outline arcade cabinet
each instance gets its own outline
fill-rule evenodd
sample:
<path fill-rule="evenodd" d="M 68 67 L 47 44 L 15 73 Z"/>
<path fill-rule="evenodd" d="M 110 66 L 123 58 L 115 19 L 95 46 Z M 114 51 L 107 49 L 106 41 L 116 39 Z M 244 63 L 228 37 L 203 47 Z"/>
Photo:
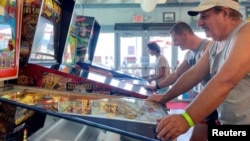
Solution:
<path fill-rule="evenodd" d="M 108 93 L 117 95 L 118 94 L 125 96 L 130 96 L 142 98 L 146 98 L 151 92 L 149 92 L 142 87 L 140 83 L 132 84 L 135 82 L 141 82 L 141 80 L 139 79 L 126 76 L 121 73 L 102 67 L 94 65 L 92 63 L 96 46 L 98 39 L 99 33 L 101 28 L 99 24 L 94 17 L 85 16 L 74 13 L 71 20 L 70 29 L 67 34 L 67 38 L 62 59 L 59 70 L 63 72 L 73 74 L 79 76 L 88 80 L 96 82 L 98 84 L 93 86 L 93 91 L 98 91 L 104 93 Z M 125 82 L 122 78 L 129 78 L 134 80 L 131 84 L 130 80 Z M 74 85 L 80 85 L 78 84 L 71 84 Z"/>
<path fill-rule="evenodd" d="M 1 0 L 0 5 L 0 72 L 1 70 L 0 77 L 0 81 L 17 78 L 18 74 L 19 61 L 20 37 L 20 28 L 21 22 L 20 24 L 21 19 L 21 15 L 20 15 L 22 8 L 21 10 L 22 1 L 10 0 Z"/>
<path fill-rule="evenodd" d="M 24 1 L 23 14 L 24 19 L 22 25 L 23 31 L 21 41 L 20 63 L 22 64 L 20 67 L 19 76 L 17 80 L 17 85 L 34 86 L 49 89 L 76 91 L 84 93 L 88 92 L 93 93 L 100 93 L 108 95 L 116 95 L 131 96 L 139 98 L 145 98 L 151 93 L 142 87 L 114 79 L 109 71 L 103 71 L 102 69 L 90 67 L 93 59 L 96 45 L 101 27 L 94 17 L 85 16 L 75 13 L 73 0 L 71 1 L 43 0 L 31 0 L 29 1 Z"/>
<path fill-rule="evenodd" d="M 38 12 L 42 15 L 36 15 L 36 11 L 40 1 L 32 1 L 33 3 L 26 4 L 31 1 L 26 1 L 23 14 L 27 14 L 34 18 L 38 17 L 38 21 L 37 25 L 32 25 L 34 21 L 24 20 L 29 29 L 33 30 L 35 43 L 31 42 L 25 42 L 24 40 L 31 37 L 23 38 L 21 63 L 27 61 L 25 66 L 21 66 L 20 74 L 18 74 L 19 64 L 20 32 L 20 28 L 22 1 L 5 0 L 0 2 L 1 13 L 0 31 L 1 59 L 0 76 L 1 81 L 18 78 L 19 84 L 28 84 L 36 87 L 14 86 L 8 90 L 3 86 L 0 93 L 0 140 L 28 140 L 32 141 L 47 140 L 58 140 L 62 139 L 73 140 L 83 140 L 87 138 L 94 140 L 106 140 L 108 141 L 112 139 L 133 141 L 137 141 L 141 140 L 148 141 L 156 140 L 154 131 L 156 126 L 154 118 L 164 116 L 167 114 L 164 106 L 156 103 L 144 101 L 143 99 L 127 98 L 94 94 L 85 94 L 74 92 L 65 91 L 65 84 L 72 81 L 79 82 L 85 80 L 81 77 L 62 72 L 49 68 L 57 63 L 57 55 L 52 53 L 58 48 L 54 45 L 58 43 L 57 25 L 58 17 L 50 13 L 52 5 L 59 7 L 60 4 L 54 1 L 46 0 L 40 4 L 47 12 Z M 132 89 L 131 85 L 123 84 L 115 80 L 109 79 L 94 73 L 89 73 L 86 80 L 95 82 L 110 82 L 111 85 L 124 85 L 125 88 Z M 41 89 L 36 86 L 47 88 L 57 88 L 57 90 Z M 34 77 L 28 77 L 23 74 L 28 73 Z M 46 2 L 51 4 L 45 7 Z M 62 36 L 63 35 L 59 35 L 59 40 Z"/>
<path fill-rule="evenodd" d="M 20 37 L 21 27 L 20 27 L 22 19 L 21 17 L 22 9 L 22 0 L 2 0 L 0 3 L 0 57 L 1 55 L 0 64 L 0 78 L 1 84 L 0 88 L 0 93 L 11 88 L 12 87 L 4 83 L 6 81 L 14 79 L 18 77 L 19 60 L 20 42 Z M 17 131 L 19 130 L 22 131 L 29 123 L 34 121 L 39 115 L 39 119 L 42 121 L 44 117 L 30 111 L 26 109 L 0 101 L 0 140 L 22 140 L 22 133 Z M 31 132 L 35 131 L 42 126 L 38 123 L 30 129 Z M 23 113 L 26 113 L 26 116 L 22 116 Z"/>
<path fill-rule="evenodd" d="M 114 140 L 121 141 L 119 140 L 134 141 L 157 141 L 155 132 L 156 124 L 156 119 L 167 115 L 166 108 L 158 103 L 132 98 L 115 98 L 95 99 L 91 99 L 85 95 L 73 94 L 69 94 L 68 92 L 64 92 L 34 88 L 26 88 L 24 92 L 21 88 L 14 91 L 6 91 L 0 95 L 0 105 L 7 105 L 11 107 L 16 107 L 25 111 L 19 113 L 19 118 L 20 123 L 24 123 L 14 129 L 16 134 L 12 136 L 12 139 L 19 140 L 23 139 L 31 141 L 54 140 L 85 140 L 87 139 L 93 141 L 101 140 L 106 141 Z M 35 118 L 36 114 L 40 116 L 40 120 Z M 45 117 L 45 119 L 42 120 L 41 117 Z M 23 118 L 29 118 L 24 121 Z"/>

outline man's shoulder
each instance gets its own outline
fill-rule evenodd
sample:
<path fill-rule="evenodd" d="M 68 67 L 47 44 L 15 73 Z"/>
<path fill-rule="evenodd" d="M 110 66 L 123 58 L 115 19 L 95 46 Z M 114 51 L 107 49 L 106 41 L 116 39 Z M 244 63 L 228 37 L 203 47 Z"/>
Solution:
<path fill-rule="evenodd" d="M 186 52 L 185 56 L 185 60 L 189 60 L 194 58 L 195 54 L 195 52 L 194 52 L 190 50 Z"/>
<path fill-rule="evenodd" d="M 190 50 L 188 50 L 185 54 L 185 56 L 189 56 L 193 54 L 194 54 L 194 52 Z"/>
<path fill-rule="evenodd" d="M 243 35 L 241 36 L 250 35 L 250 22 L 245 22 L 247 23 L 243 26 L 242 27 L 239 31 L 240 32 L 238 32 L 240 36 Z M 248 38 L 250 37 L 248 36 L 247 36 Z"/>
<path fill-rule="evenodd" d="M 204 48 L 206 48 L 204 50 L 211 47 L 211 46 L 216 42 L 212 40 L 208 40 L 208 41 Z"/>
<path fill-rule="evenodd" d="M 250 22 L 244 21 L 243 26 L 242 24 L 240 28 L 238 28 L 238 31 L 230 38 L 233 38 L 231 42 L 232 43 L 236 43 L 237 45 L 243 42 L 244 42 L 245 45 L 249 45 L 250 41 L 249 39 L 250 35 Z"/>
<path fill-rule="evenodd" d="M 234 36 L 232 41 L 231 42 L 232 45 L 234 46 L 238 45 L 237 46 L 247 47 L 244 49 L 248 49 L 249 48 L 250 40 L 249 41 L 250 33 L 250 22 L 246 22 L 238 31 Z"/>

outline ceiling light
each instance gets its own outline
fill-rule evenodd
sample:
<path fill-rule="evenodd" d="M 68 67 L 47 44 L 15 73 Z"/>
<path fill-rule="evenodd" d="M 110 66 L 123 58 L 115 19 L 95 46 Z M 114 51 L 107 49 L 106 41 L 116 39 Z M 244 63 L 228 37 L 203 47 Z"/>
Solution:
<path fill-rule="evenodd" d="M 152 12 L 155 8 L 158 3 L 166 3 L 166 0 L 135 0 L 135 3 L 140 3 L 140 5 L 143 11 L 148 12 Z"/>

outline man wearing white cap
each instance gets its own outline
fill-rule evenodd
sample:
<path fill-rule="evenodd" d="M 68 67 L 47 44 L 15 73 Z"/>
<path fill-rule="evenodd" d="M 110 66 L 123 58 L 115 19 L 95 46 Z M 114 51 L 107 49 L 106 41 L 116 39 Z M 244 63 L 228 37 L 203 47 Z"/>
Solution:
<path fill-rule="evenodd" d="M 158 139 L 164 140 L 173 139 L 184 133 L 195 124 L 201 121 L 210 113 L 217 108 L 220 122 L 223 125 L 230 124 L 228 125 L 250 124 L 250 62 L 250 39 L 249 41 L 250 33 L 250 24 L 242 19 L 242 15 L 239 11 L 240 3 L 236 0 L 202 0 L 198 7 L 194 8 L 187 13 L 192 16 L 199 15 L 198 25 L 205 31 L 207 36 L 211 37 L 216 41 L 212 47 L 201 57 L 197 63 L 182 76 L 168 92 L 173 93 L 177 96 L 180 90 L 188 90 L 198 83 L 208 72 L 213 76 L 201 92 L 187 107 L 182 114 L 174 114 L 158 119 L 158 124 L 156 130 Z M 184 80 L 187 84 L 182 85 Z"/>

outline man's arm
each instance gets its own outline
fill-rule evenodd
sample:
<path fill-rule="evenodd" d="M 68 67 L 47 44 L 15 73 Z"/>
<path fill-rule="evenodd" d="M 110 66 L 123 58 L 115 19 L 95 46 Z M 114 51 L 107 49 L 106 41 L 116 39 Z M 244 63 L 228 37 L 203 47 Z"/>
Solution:
<path fill-rule="evenodd" d="M 249 46 L 250 42 L 249 38 L 250 36 L 250 24 L 248 24 L 239 31 L 241 32 L 236 35 L 237 37 L 233 40 L 232 41 L 232 47 L 229 52 L 229 53 L 223 65 L 222 65 L 220 69 L 217 73 L 209 82 L 203 90 L 192 103 L 192 104 L 188 106 L 186 110 L 189 114 L 194 122 L 196 123 L 200 121 L 215 109 L 222 103 L 229 93 L 231 89 L 233 89 L 243 77 L 250 73 L 250 56 L 249 54 L 250 50 Z M 240 92 L 239 95 L 240 97 Z"/>
<path fill-rule="evenodd" d="M 184 72 L 190 68 L 190 67 L 186 60 L 184 60 L 176 70 L 176 71 L 172 73 L 166 78 L 161 82 L 155 85 L 158 85 L 159 88 L 166 87 L 174 83 Z M 163 104 L 168 101 L 174 98 L 176 97 L 171 97 L 171 99 L 169 99 L 166 101 L 162 101 L 163 97 L 165 97 L 166 93 L 165 95 L 153 94 L 154 95 L 150 95 L 147 99 L 147 100 L 152 101 L 159 102 Z M 153 86 L 149 85 L 150 86 L 145 86 L 146 89 L 156 90 L 158 88 L 155 88 L 158 86 Z"/>
<path fill-rule="evenodd" d="M 176 82 L 163 97 L 160 102 L 163 103 L 170 100 L 174 98 L 191 89 L 201 81 L 202 81 L 205 76 L 209 73 L 209 53 L 207 49 L 204 54 L 195 65 L 188 70 L 180 76 L 180 77 Z"/>
<path fill-rule="evenodd" d="M 158 83 L 158 86 L 161 88 L 166 87 L 173 84 L 174 83 L 175 83 L 178 78 L 186 71 L 191 67 L 185 59 L 176 69 L 176 70 L 167 77 L 162 82 Z M 185 56 L 187 56 L 189 52 L 187 52 Z"/>
<path fill-rule="evenodd" d="M 166 77 L 165 71 L 166 72 L 165 70 L 169 68 L 163 67 L 162 67 L 159 69 L 159 73 L 154 75 L 151 75 L 148 79 L 147 78 L 148 82 L 152 82 L 154 80 L 161 79 L 159 78 Z"/>
<path fill-rule="evenodd" d="M 157 72 L 154 76 L 151 76 L 148 80 L 148 82 L 153 82 L 151 81 L 156 80 L 167 77 L 169 74 L 165 71 L 169 69 L 169 66 L 166 58 L 162 55 L 160 57 L 159 55 L 159 60 L 155 63 L 157 63 L 158 70 L 158 74 Z"/>
<path fill-rule="evenodd" d="M 191 67 L 185 59 L 184 58 L 184 61 L 177 67 L 176 71 L 172 73 L 163 81 L 157 84 L 159 88 L 166 87 L 170 85 L 171 85 L 176 82 L 179 77 Z M 201 53 L 199 57 L 200 58 L 204 53 L 205 55 L 206 50 L 210 48 L 211 47 L 213 42 L 212 41 L 208 41 L 204 48 L 203 48 Z M 154 90 L 157 89 L 156 86 L 150 86 L 149 88 Z M 185 58 L 187 57 L 187 55 L 191 52 L 189 51 L 185 54 Z"/>
<path fill-rule="evenodd" d="M 184 72 L 190 68 L 190 66 L 186 60 L 184 60 L 176 69 L 176 70 L 169 75 L 161 82 L 160 82 L 157 84 L 159 88 L 167 87 L 167 86 L 171 85 L 176 82 L 176 81 Z M 152 85 L 148 86 L 146 86 L 144 87 L 154 90 L 158 89 L 155 87 L 157 86 L 151 86 Z M 189 52 L 188 52 L 184 55 L 187 56 Z"/>

